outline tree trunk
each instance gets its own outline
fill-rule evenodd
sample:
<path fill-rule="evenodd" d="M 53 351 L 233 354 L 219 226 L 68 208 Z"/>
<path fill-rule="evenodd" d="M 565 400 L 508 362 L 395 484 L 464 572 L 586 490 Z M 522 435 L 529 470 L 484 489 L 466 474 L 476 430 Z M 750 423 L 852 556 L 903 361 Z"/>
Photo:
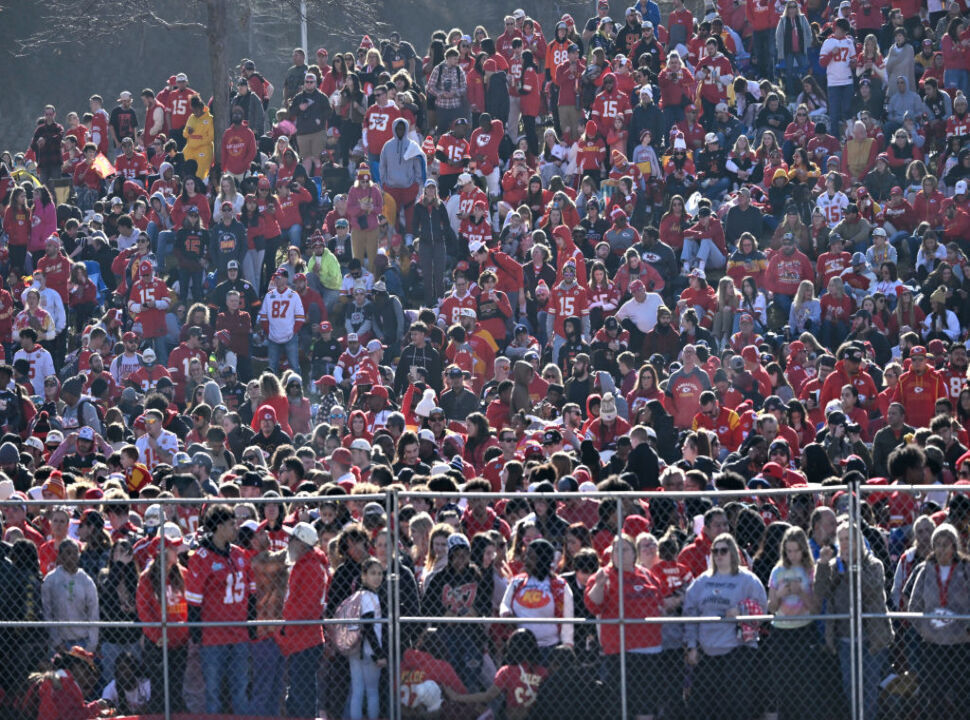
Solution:
<path fill-rule="evenodd" d="M 228 0 L 206 0 L 207 18 L 206 29 L 213 94 L 211 113 L 213 117 L 215 160 L 221 160 L 221 144 L 228 114 L 230 91 L 229 62 L 226 43 L 228 35 Z"/>

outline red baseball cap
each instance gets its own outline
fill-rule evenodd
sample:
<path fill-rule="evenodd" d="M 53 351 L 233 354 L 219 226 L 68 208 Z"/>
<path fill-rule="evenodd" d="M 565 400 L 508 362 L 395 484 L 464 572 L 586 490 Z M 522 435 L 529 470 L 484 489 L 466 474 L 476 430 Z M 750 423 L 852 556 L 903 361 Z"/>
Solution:
<path fill-rule="evenodd" d="M 328 385 L 332 386 L 336 386 L 337 384 L 335 377 L 332 375 L 327 374 L 319 378 L 316 382 L 317 385 L 324 386 Z"/>
<path fill-rule="evenodd" d="M 763 476 L 771 477 L 777 480 L 782 480 L 784 477 L 784 469 L 779 463 L 769 462 L 764 465 L 762 472 Z"/>
<path fill-rule="evenodd" d="M 389 398 L 388 390 L 385 386 L 377 385 L 372 387 L 368 395 L 375 395 L 381 397 L 386 400 Z"/>
<path fill-rule="evenodd" d="M 790 354 L 802 351 L 806 349 L 806 347 L 802 341 L 797 340 L 789 343 L 789 350 Z"/>
<path fill-rule="evenodd" d="M 151 262 L 147 260 L 145 260 L 140 263 L 139 268 L 139 275 L 143 276 L 153 274 L 154 268 Z"/>
<path fill-rule="evenodd" d="M 910 358 L 917 357 L 926 357 L 927 353 L 927 348 L 924 346 L 918 345 L 920 346 L 915 346 L 911 349 L 909 354 Z"/>
<path fill-rule="evenodd" d="M 321 332 L 332 332 L 332 324 L 327 321 L 322 321 L 319 325 Z"/>
<path fill-rule="evenodd" d="M 753 345 L 748 345 L 743 348 L 741 354 L 742 358 L 747 361 L 752 362 L 758 362 L 760 356 L 757 348 Z"/>
<path fill-rule="evenodd" d="M 338 463 L 349 466 L 353 465 L 353 461 L 349 449 L 343 447 L 339 447 L 334 451 L 330 457 L 330 460 Z"/>
<path fill-rule="evenodd" d="M 135 333 L 131 331 L 127 331 L 122 335 L 122 340 L 126 342 L 129 341 L 137 341 L 138 337 Z"/>

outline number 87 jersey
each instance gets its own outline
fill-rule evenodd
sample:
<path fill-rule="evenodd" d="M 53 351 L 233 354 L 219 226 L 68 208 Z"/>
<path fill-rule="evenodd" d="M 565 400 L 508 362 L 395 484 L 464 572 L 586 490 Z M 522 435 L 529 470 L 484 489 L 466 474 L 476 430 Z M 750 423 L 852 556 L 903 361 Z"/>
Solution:
<path fill-rule="evenodd" d="M 220 551 L 207 539 L 199 549 L 190 556 L 185 581 L 185 595 L 187 603 L 191 606 L 201 607 L 201 622 L 239 622 L 237 626 L 204 628 L 202 644 L 208 646 L 240 643 L 250 641 L 246 625 L 249 597 L 255 593 L 255 584 L 249 560 L 244 551 L 236 545 L 228 545 L 226 551 Z"/>

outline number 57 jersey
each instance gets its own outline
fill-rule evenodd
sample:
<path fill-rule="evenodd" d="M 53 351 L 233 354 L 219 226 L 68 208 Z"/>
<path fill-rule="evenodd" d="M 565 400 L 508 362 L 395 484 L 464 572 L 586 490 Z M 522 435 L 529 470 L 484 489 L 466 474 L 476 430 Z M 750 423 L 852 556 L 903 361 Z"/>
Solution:
<path fill-rule="evenodd" d="M 234 545 L 228 545 L 226 551 L 220 551 L 209 541 L 205 541 L 199 549 L 190 556 L 185 581 L 185 597 L 188 605 L 201 607 L 201 622 L 239 622 L 238 626 L 204 628 L 202 644 L 207 646 L 246 643 L 249 639 L 246 623 L 249 597 L 255 592 L 255 584 L 249 560 L 242 549 Z"/>

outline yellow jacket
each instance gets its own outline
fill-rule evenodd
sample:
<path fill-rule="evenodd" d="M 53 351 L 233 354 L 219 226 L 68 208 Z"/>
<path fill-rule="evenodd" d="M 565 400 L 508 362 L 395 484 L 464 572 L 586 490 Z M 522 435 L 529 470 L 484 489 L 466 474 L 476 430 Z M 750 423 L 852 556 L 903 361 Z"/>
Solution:
<path fill-rule="evenodd" d="M 186 160 L 196 160 L 198 166 L 197 175 L 202 179 L 206 178 L 212 165 L 214 156 L 214 120 L 207 106 L 198 117 L 192 114 L 188 117 L 184 131 L 187 141 L 183 153 Z"/>

